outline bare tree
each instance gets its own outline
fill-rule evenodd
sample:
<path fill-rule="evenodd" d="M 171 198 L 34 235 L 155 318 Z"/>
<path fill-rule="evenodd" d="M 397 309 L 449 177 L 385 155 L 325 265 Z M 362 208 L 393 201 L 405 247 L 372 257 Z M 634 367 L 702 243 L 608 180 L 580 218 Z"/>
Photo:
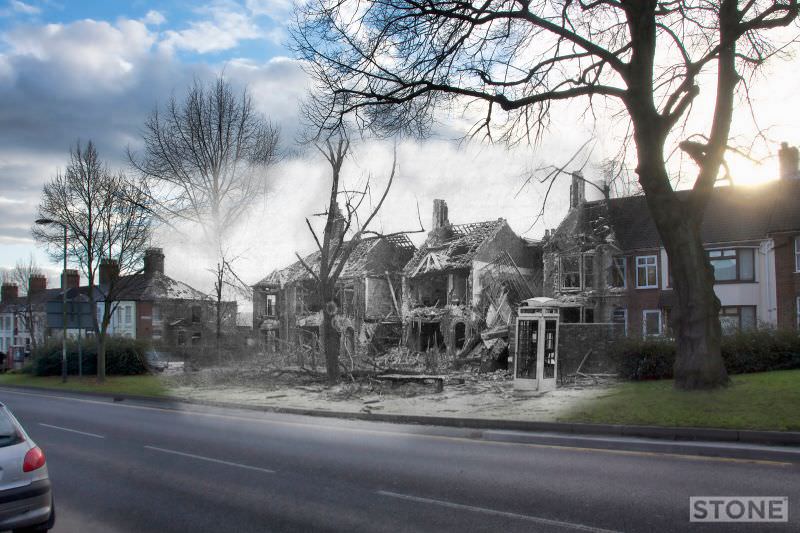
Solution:
<path fill-rule="evenodd" d="M 18 260 L 15 267 L 6 274 L 7 281 L 15 284 L 23 290 L 24 294 L 24 302 L 21 309 L 17 310 L 21 323 L 30 336 L 31 342 L 31 350 L 36 351 L 38 340 L 37 333 L 41 331 L 44 326 L 37 315 L 32 295 L 30 291 L 30 277 L 37 275 L 42 275 L 43 272 L 34 259 L 33 254 L 26 260 Z"/>
<path fill-rule="evenodd" d="M 279 130 L 254 109 L 251 97 L 246 89 L 237 95 L 227 80 L 220 76 L 210 85 L 195 81 L 181 101 L 171 98 L 163 110 L 155 109 L 146 122 L 143 135 L 144 149 L 142 154 L 128 153 L 131 164 L 152 183 L 158 198 L 159 215 L 163 220 L 187 222 L 201 228 L 207 245 L 212 249 L 221 270 L 214 274 L 235 278 L 231 260 L 225 252 L 230 248 L 226 241 L 230 231 L 242 218 L 253 204 L 266 193 L 266 171 L 278 158 Z M 218 310 L 223 302 L 221 286 L 216 292 Z M 219 320 L 216 337 L 220 336 Z"/>
<path fill-rule="evenodd" d="M 321 240 L 307 217 L 306 223 L 316 243 L 319 253 L 319 266 L 309 265 L 299 254 L 295 254 L 303 266 L 315 281 L 318 294 L 323 306 L 323 319 L 320 328 L 320 348 L 326 363 L 326 369 L 329 382 L 334 384 L 339 378 L 339 337 L 333 322 L 337 313 L 336 298 L 336 285 L 340 275 L 352 253 L 364 238 L 370 236 L 381 236 L 368 228 L 381 208 L 394 180 L 396 168 L 396 152 L 393 159 L 391 172 L 380 198 L 361 223 L 358 214 L 362 204 L 368 196 L 370 185 L 369 180 L 362 191 L 344 190 L 341 183 L 341 169 L 350 149 L 350 142 L 343 135 L 335 140 L 329 139 L 323 144 L 314 144 L 331 166 L 331 182 L 328 206 L 323 214 L 326 220 Z M 343 213 L 339 205 L 340 198 L 344 198 L 345 209 Z M 349 240 L 344 239 L 349 232 L 351 235 Z"/>
<path fill-rule="evenodd" d="M 46 246 L 49 254 L 56 260 L 63 258 L 64 239 L 61 227 L 66 227 L 68 242 L 67 257 L 77 262 L 88 281 L 88 298 L 94 311 L 102 301 L 102 313 L 100 319 L 97 312 L 92 312 L 93 327 L 97 344 L 97 379 L 104 382 L 106 366 L 105 347 L 111 319 L 130 280 L 121 275 L 137 272 L 144 252 L 149 243 L 151 220 L 150 193 L 143 183 L 135 181 L 121 173 L 112 173 L 99 157 L 91 140 L 84 149 L 79 142 L 70 151 L 70 161 L 63 173 L 59 173 L 44 187 L 39 209 L 39 217 L 56 222 L 47 226 L 35 226 L 32 231 L 36 240 Z M 108 262 L 112 274 L 108 280 L 99 280 L 99 270 L 102 262 Z"/>
<path fill-rule="evenodd" d="M 797 22 L 798 0 L 663 0 L 489 0 L 481 3 L 423 0 L 315 0 L 299 8 L 292 34 L 296 51 L 305 60 L 316 86 L 307 117 L 323 130 L 340 128 L 349 116 L 360 126 L 385 133 L 400 132 L 426 133 L 432 126 L 436 109 L 475 101 L 486 110 L 475 129 L 508 142 L 537 138 L 546 131 L 555 102 L 581 100 L 592 117 L 596 101 L 608 104 L 628 122 L 629 134 L 635 146 L 636 172 L 669 258 L 677 303 L 671 318 L 678 335 L 675 386 L 682 389 L 714 388 L 729 382 L 720 351 L 719 301 L 713 290 L 714 276 L 699 234 L 703 215 L 724 160 L 737 93 L 770 56 L 782 55 L 797 33 L 771 31 Z M 678 148 L 692 158 L 698 170 L 690 195 L 676 195 L 667 168 L 667 155 Z M 697 136 L 685 130 L 701 88 L 714 96 L 711 122 Z"/>

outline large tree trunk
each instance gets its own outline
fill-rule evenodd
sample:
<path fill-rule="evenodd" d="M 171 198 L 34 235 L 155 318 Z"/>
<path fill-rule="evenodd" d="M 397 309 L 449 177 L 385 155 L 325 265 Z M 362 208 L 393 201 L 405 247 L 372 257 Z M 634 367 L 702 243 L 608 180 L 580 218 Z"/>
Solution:
<path fill-rule="evenodd" d="M 320 346 L 326 365 L 327 378 L 330 384 L 334 384 L 338 382 L 340 374 L 339 369 L 339 336 L 338 332 L 334 326 L 333 320 L 336 315 L 336 306 L 332 294 L 332 290 L 324 283 L 321 289 L 322 301 L 326 303 L 323 306 L 323 319 L 320 328 Z"/>
<path fill-rule="evenodd" d="M 728 378 L 720 350 L 721 332 L 719 317 L 720 303 L 714 291 L 714 273 L 708 259 L 698 230 L 685 221 L 664 230 L 667 237 L 663 238 L 669 258 L 670 271 L 677 301 L 670 318 L 671 324 L 676 333 L 677 355 L 674 367 L 674 386 L 679 389 L 689 390 L 714 388 L 728 384 Z"/>
<path fill-rule="evenodd" d="M 684 390 L 707 389 L 719 387 L 729 383 L 720 348 L 721 330 L 719 319 L 720 302 L 714 291 L 714 273 L 704 248 L 700 230 L 704 212 L 697 210 L 695 204 L 678 198 L 671 188 L 664 163 L 658 150 L 648 154 L 640 150 L 639 155 L 640 180 L 647 194 L 648 206 L 668 256 L 671 284 L 676 296 L 676 304 L 671 311 L 670 322 L 677 340 L 676 346 L 677 350 L 674 368 L 674 387 Z"/>

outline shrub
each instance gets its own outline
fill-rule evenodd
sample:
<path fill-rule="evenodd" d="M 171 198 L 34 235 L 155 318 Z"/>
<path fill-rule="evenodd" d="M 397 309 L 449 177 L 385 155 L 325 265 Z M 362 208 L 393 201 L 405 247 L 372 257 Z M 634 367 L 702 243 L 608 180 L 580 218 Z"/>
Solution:
<path fill-rule="evenodd" d="M 144 357 L 148 347 L 147 343 L 137 340 L 117 337 L 108 337 L 106 343 L 106 375 L 132 375 L 148 373 Z M 62 349 L 60 340 L 41 346 L 33 355 L 32 373 L 37 376 L 60 375 L 61 371 Z M 96 345 L 93 339 L 85 339 L 80 345 L 82 369 L 82 373 L 86 375 L 93 375 L 97 373 L 97 352 Z M 79 370 L 79 347 L 77 341 L 69 341 L 67 347 L 68 374 L 78 375 Z"/>
<path fill-rule="evenodd" d="M 765 328 L 740 332 L 722 337 L 721 350 L 727 371 L 730 375 L 800 368 L 800 335 L 796 331 Z M 673 367 L 676 355 L 675 340 L 667 339 L 623 339 L 615 343 L 612 353 L 619 373 L 624 379 L 633 380 L 671 379 L 673 375 Z"/>

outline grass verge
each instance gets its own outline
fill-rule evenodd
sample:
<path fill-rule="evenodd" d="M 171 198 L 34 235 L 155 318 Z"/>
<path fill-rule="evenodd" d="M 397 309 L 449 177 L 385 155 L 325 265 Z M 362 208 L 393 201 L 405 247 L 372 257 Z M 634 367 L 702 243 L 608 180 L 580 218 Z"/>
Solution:
<path fill-rule="evenodd" d="M 720 390 L 684 392 L 674 390 L 672 380 L 623 383 L 595 399 L 578 405 L 564 417 L 559 417 L 559 421 L 637 425 L 800 431 L 800 369 L 731 376 L 731 386 Z"/>
<path fill-rule="evenodd" d="M 164 397 L 169 393 L 157 376 L 150 375 L 118 376 L 108 376 L 103 384 L 97 384 L 95 376 L 85 376 L 80 378 L 76 376 L 69 376 L 67 383 L 61 383 L 61 376 L 53 376 L 39 377 L 26 374 L 7 373 L 0 376 L 0 385 L 11 385 L 35 387 L 48 389 L 81 392 L 95 392 L 113 394 L 125 394 L 156 397 Z"/>

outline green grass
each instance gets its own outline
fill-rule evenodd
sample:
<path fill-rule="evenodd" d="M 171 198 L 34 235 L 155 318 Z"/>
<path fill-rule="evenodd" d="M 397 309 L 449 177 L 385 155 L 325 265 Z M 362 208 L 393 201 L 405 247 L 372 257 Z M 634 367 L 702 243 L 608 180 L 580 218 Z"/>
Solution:
<path fill-rule="evenodd" d="M 97 384 L 95 376 L 85 377 L 69 376 L 67 383 L 62 383 L 60 376 L 37 377 L 27 374 L 6 373 L 0 376 L 0 385 L 13 385 L 45 388 L 55 390 L 63 390 L 79 392 L 97 392 L 113 394 L 126 394 L 157 397 L 167 396 L 168 392 L 158 377 L 151 375 L 121 376 L 108 376 L 103 384 Z"/>
<path fill-rule="evenodd" d="M 713 391 L 680 392 L 674 389 L 672 380 L 623 383 L 600 397 L 577 406 L 559 421 L 640 425 L 800 431 L 800 369 L 731 376 L 730 387 Z"/>

